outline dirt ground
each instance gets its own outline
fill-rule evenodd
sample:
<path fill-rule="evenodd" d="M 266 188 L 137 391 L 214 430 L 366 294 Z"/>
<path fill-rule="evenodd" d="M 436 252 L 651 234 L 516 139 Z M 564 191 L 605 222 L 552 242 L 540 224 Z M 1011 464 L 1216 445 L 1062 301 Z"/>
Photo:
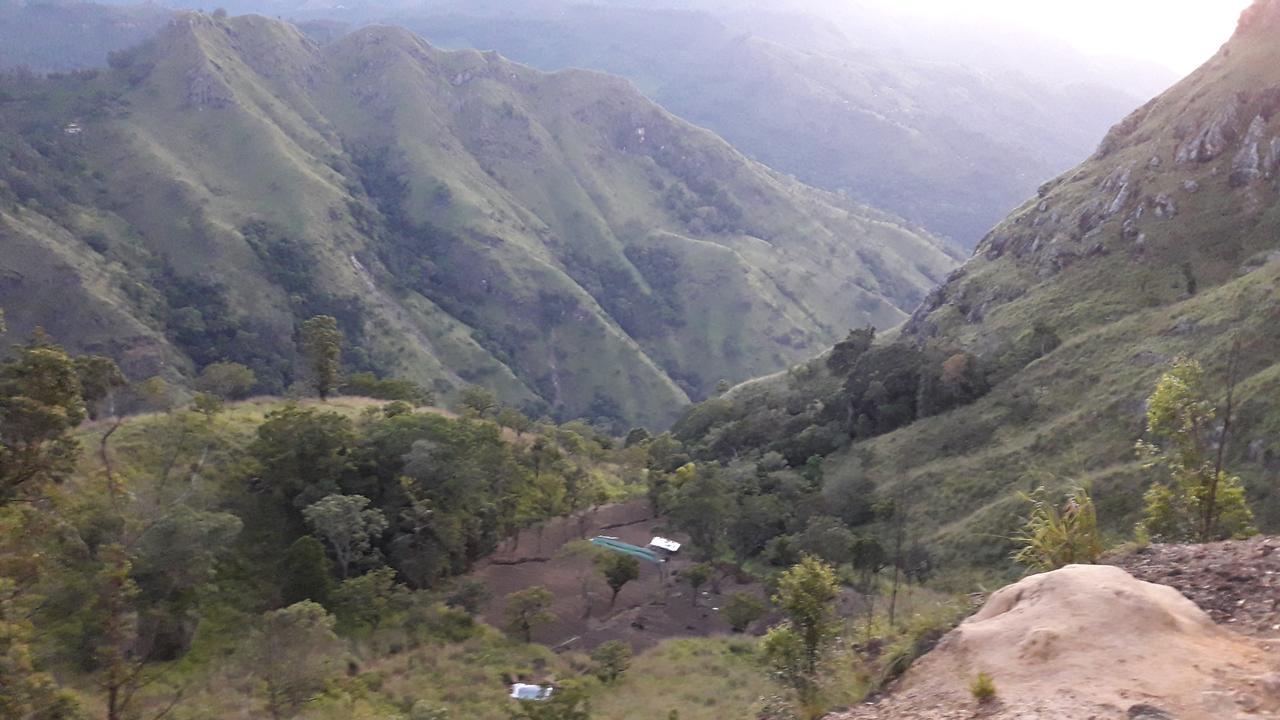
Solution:
<path fill-rule="evenodd" d="M 475 568 L 471 576 L 486 582 L 493 596 L 480 612 L 486 621 L 501 628 L 506 594 L 533 586 L 544 586 L 556 597 L 552 609 L 557 619 L 534 630 L 534 640 L 559 650 L 588 650 L 608 640 L 625 640 L 638 652 L 672 637 L 705 636 L 732 632 L 728 623 L 721 617 L 720 608 L 730 594 L 745 592 L 765 597 L 762 585 L 727 576 L 719 582 L 719 594 L 709 585 L 701 587 L 696 607 L 687 584 L 681 582 L 680 573 L 694 563 L 686 554 L 678 554 L 660 567 L 641 561 L 640 578 L 623 587 L 612 609 L 609 605 L 610 590 L 589 558 L 567 557 L 561 552 L 567 543 L 603 534 L 643 548 L 657 534 L 683 542 L 687 538 L 667 531 L 661 518 L 652 518 L 644 501 L 602 507 L 580 528 L 578 521 L 562 519 L 548 524 L 541 533 L 532 530 L 522 533 L 515 547 L 506 546 Z M 768 617 L 754 624 L 750 631 L 758 631 L 768 625 Z M 584 579 L 590 596 L 589 613 L 583 594 Z"/>
<path fill-rule="evenodd" d="M 912 668 L 887 697 L 831 720 L 946 720 L 977 717 L 1007 720 L 1075 718 L 1094 720 L 1257 720 L 1280 717 L 1280 657 L 1275 643 L 1247 637 L 1217 625 L 1209 615 L 1172 587 L 1140 581 L 1116 566 L 1075 566 L 1029 577 L 993 594 L 981 611 L 964 622 Z M 969 685 L 980 671 L 989 674 L 996 687 L 995 701 L 979 705 L 970 694 Z"/>
<path fill-rule="evenodd" d="M 1280 638 L 1280 538 L 1260 536 L 1249 540 L 1204 544 L 1154 545 L 1107 558 L 1105 562 L 1122 567 L 1139 579 L 1174 587 L 1208 613 L 1217 622 L 1239 632 L 1257 637 Z"/>

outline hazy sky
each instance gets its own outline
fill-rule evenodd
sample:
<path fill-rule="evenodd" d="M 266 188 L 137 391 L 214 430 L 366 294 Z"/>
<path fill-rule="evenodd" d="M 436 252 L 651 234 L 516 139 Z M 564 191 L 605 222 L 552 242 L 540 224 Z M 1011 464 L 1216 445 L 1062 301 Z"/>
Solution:
<path fill-rule="evenodd" d="M 1080 49 L 1091 54 L 1117 55 L 1154 61 L 1181 73 L 1189 72 L 1207 59 L 1230 37 L 1240 14 L 1252 0 L 880 0 L 896 6 L 916 9 L 931 14 L 977 14 L 1000 18 L 1061 37 Z"/>

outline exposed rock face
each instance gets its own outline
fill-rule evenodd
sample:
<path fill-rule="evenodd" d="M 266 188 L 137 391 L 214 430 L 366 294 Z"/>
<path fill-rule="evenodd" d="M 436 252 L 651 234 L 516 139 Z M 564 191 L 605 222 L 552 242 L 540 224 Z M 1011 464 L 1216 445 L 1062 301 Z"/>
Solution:
<path fill-rule="evenodd" d="M 1265 174 L 1268 180 L 1275 177 L 1280 173 L 1280 137 L 1276 137 L 1271 140 L 1267 158 L 1265 165 Z"/>
<path fill-rule="evenodd" d="M 1262 178 L 1264 174 L 1264 158 L 1270 150 L 1264 145 L 1267 128 L 1265 119 L 1260 114 L 1252 122 L 1249 127 L 1240 149 L 1233 160 L 1229 183 L 1233 187 L 1242 187 Z"/>
<path fill-rule="evenodd" d="M 1238 25 L 1237 34 L 1241 35 L 1264 32 L 1270 29 L 1280 28 L 1280 0 L 1256 0 L 1253 6 L 1243 12 Z"/>
<path fill-rule="evenodd" d="M 1222 155 L 1237 138 L 1239 133 L 1238 129 L 1239 115 L 1236 104 L 1230 103 L 1221 108 L 1180 146 L 1175 157 L 1176 162 L 1180 164 L 1208 162 Z"/>

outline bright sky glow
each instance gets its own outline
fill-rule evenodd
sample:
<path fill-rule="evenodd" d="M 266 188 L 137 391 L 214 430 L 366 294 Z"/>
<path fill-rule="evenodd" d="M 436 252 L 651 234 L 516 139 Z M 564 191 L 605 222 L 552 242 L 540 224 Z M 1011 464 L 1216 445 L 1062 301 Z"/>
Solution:
<path fill-rule="evenodd" d="M 1062 38 L 1080 50 L 1093 55 L 1111 55 L 1156 62 L 1180 73 L 1188 73 L 1212 56 L 1231 35 L 1241 12 L 1251 4 L 1251 0 L 880 0 L 895 6 L 943 16 L 980 16 L 1000 19 Z"/>

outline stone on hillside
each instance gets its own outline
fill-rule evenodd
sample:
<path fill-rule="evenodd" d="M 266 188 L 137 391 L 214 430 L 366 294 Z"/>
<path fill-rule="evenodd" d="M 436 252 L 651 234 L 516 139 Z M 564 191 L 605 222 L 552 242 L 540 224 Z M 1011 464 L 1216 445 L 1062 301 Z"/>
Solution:
<path fill-rule="evenodd" d="M 1280 174 L 1280 137 L 1275 137 L 1271 141 L 1265 166 L 1265 174 L 1268 180 Z"/>
<path fill-rule="evenodd" d="M 1231 173 L 1229 177 L 1229 185 L 1236 188 L 1245 186 L 1263 177 L 1264 173 L 1263 157 L 1264 149 L 1262 145 L 1265 139 L 1266 129 L 1266 123 L 1261 116 L 1257 116 L 1250 125 L 1240 149 L 1233 160 Z"/>
<path fill-rule="evenodd" d="M 1164 193 L 1157 195 L 1153 202 L 1153 211 L 1156 217 L 1167 219 L 1175 217 L 1178 212 L 1178 207 L 1176 202 L 1172 196 Z"/>
<path fill-rule="evenodd" d="M 1194 180 L 1185 180 L 1182 185 L 1184 191 L 1190 194 L 1196 194 L 1200 189 L 1200 184 Z"/>
<path fill-rule="evenodd" d="M 1238 136 L 1238 111 L 1235 103 L 1230 103 L 1223 107 L 1179 148 L 1175 157 L 1177 163 L 1184 164 L 1194 162 L 1203 163 L 1211 161 L 1223 154 Z"/>

